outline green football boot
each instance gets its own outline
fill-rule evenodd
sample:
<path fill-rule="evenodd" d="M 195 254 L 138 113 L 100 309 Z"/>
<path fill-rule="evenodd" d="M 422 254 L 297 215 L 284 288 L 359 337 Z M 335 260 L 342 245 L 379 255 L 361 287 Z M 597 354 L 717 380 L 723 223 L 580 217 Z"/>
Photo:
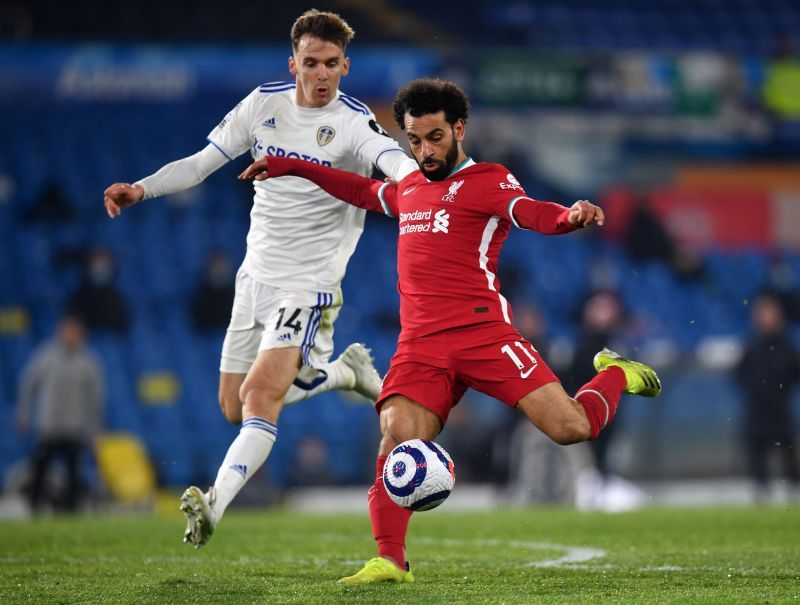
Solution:
<path fill-rule="evenodd" d="M 384 582 L 409 583 L 415 581 L 410 569 L 406 571 L 401 570 L 398 566 L 386 559 L 381 557 L 377 557 L 368 561 L 361 570 L 354 575 L 342 578 L 337 583 L 347 585 L 377 583 Z"/>
<path fill-rule="evenodd" d="M 639 395 L 646 397 L 655 397 L 661 393 L 661 383 L 655 371 L 650 367 L 644 364 L 626 359 L 605 347 L 604 349 L 596 354 L 593 362 L 595 369 L 599 372 L 613 366 L 619 367 L 625 374 L 627 384 L 624 393 Z"/>

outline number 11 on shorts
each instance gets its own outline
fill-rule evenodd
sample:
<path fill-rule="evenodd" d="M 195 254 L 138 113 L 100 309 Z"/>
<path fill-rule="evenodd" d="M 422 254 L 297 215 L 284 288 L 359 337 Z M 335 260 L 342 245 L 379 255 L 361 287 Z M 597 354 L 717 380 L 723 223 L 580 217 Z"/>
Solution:
<path fill-rule="evenodd" d="M 528 359 L 530 363 L 529 365 L 521 359 L 510 345 L 506 344 L 501 348 L 501 352 L 505 354 L 509 357 L 519 370 L 521 378 L 527 378 L 537 366 L 538 363 L 534 356 L 527 350 L 522 341 L 517 341 L 513 343 L 524 355 Z M 532 351 L 535 351 L 532 345 L 529 345 Z"/>

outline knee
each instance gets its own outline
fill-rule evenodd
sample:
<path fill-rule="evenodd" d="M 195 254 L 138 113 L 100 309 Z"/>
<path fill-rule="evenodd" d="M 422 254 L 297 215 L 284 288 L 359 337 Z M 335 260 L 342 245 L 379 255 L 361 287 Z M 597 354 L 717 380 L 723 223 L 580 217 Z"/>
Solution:
<path fill-rule="evenodd" d="M 282 399 L 275 396 L 275 394 L 266 389 L 245 381 L 239 392 L 239 397 L 242 409 L 248 409 L 250 413 L 262 417 L 271 419 L 276 418 L 282 406 Z"/>
<path fill-rule="evenodd" d="M 242 403 L 237 393 L 224 392 L 222 390 L 219 394 L 219 404 L 223 414 L 228 422 L 232 424 L 241 424 L 242 420 Z"/>
<path fill-rule="evenodd" d="M 245 381 L 240 388 L 238 395 L 243 407 L 249 404 L 250 406 L 257 405 L 264 399 L 264 394 L 263 390 L 255 387 L 251 384 Z"/>
<path fill-rule="evenodd" d="M 417 438 L 426 438 L 419 433 L 414 425 L 410 423 L 394 421 L 390 419 L 382 428 L 383 441 L 391 450 L 397 445 L 405 441 Z"/>
<path fill-rule="evenodd" d="M 380 414 L 380 422 L 382 435 L 381 452 L 385 454 L 392 450 L 397 445 L 405 441 L 413 439 L 434 439 L 442 429 L 439 418 L 433 413 L 420 405 L 409 401 L 403 400 L 390 402 L 382 407 Z"/>

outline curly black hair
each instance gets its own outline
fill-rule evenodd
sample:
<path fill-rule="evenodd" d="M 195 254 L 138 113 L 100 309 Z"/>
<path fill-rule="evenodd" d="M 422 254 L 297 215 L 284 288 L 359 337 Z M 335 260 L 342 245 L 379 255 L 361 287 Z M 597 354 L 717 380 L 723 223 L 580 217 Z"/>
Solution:
<path fill-rule="evenodd" d="M 393 105 L 394 120 L 402 131 L 405 127 L 405 114 L 409 113 L 412 117 L 419 117 L 425 115 L 444 111 L 446 121 L 452 125 L 460 119 L 467 120 L 469 108 L 469 102 L 466 93 L 456 85 L 451 82 L 430 78 L 422 78 L 413 81 L 399 90 Z"/>

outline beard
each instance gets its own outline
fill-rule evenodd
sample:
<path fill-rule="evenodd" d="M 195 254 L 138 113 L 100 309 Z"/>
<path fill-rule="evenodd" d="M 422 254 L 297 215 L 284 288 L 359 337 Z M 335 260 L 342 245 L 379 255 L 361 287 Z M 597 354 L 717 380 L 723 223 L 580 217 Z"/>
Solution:
<path fill-rule="evenodd" d="M 418 163 L 420 169 L 425 177 L 431 181 L 441 181 L 448 177 L 452 172 L 455 166 L 458 156 L 458 144 L 454 135 L 451 147 L 443 160 L 438 160 L 430 158 Z M 424 167 L 425 164 L 430 165 L 438 166 L 432 170 L 426 170 Z"/>

